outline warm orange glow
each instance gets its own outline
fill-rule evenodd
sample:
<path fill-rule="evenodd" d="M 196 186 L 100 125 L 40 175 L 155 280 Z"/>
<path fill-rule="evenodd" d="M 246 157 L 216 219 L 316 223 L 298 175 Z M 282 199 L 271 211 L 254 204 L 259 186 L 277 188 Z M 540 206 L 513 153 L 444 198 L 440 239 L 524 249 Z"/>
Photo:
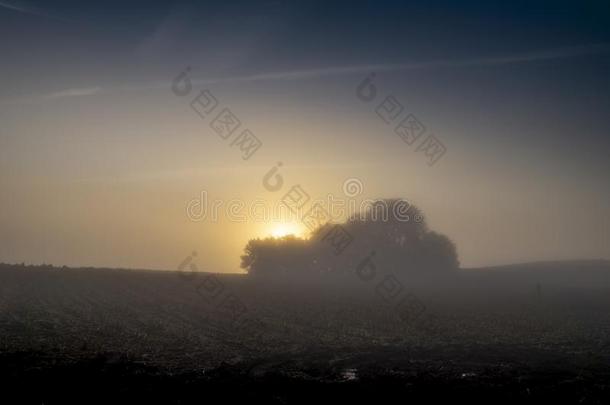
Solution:
<path fill-rule="evenodd" d="M 271 234 L 275 238 L 280 238 L 289 235 L 293 235 L 298 237 L 302 235 L 304 229 L 299 225 L 295 223 L 282 223 L 280 224 L 273 224 Z"/>

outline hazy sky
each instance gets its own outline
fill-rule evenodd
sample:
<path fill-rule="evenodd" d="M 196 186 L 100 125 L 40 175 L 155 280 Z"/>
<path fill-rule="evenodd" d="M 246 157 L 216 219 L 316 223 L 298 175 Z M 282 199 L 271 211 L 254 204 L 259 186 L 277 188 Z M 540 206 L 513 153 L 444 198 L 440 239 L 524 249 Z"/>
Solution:
<path fill-rule="evenodd" d="M 201 269 L 213 271 L 238 271 L 239 255 L 248 239 L 277 233 L 282 224 L 253 218 L 242 221 L 189 220 L 185 207 L 205 190 L 208 200 L 242 200 L 247 207 L 257 200 L 273 207 L 291 186 L 298 184 L 314 198 L 343 195 L 343 181 L 356 177 L 363 189 L 355 198 L 404 197 L 424 210 L 431 227 L 455 240 L 462 265 L 477 266 L 535 260 L 610 257 L 610 5 L 607 1 L 537 2 L 459 2 L 345 1 L 130 2 L 24 1 L 0 0 L 0 261 L 76 265 L 173 269 L 190 251 L 197 250 Z M 205 88 L 217 98 L 220 108 L 229 108 L 264 145 L 248 160 L 209 127 L 214 115 L 203 119 L 188 105 Z M 404 108 L 398 120 L 411 113 L 427 128 L 422 139 L 433 133 L 448 150 L 437 163 L 429 167 L 426 156 L 394 133 L 395 122 L 388 124 L 374 112 L 386 96 L 393 96 Z M 263 176 L 280 160 L 284 189 L 271 193 L 262 184 Z M 175 96 L 171 83 L 188 65 L 194 89 L 186 97 Z M 356 96 L 356 87 L 373 71 L 377 98 L 367 104 Z M 305 231 L 297 222 L 283 225 L 285 230 Z"/>

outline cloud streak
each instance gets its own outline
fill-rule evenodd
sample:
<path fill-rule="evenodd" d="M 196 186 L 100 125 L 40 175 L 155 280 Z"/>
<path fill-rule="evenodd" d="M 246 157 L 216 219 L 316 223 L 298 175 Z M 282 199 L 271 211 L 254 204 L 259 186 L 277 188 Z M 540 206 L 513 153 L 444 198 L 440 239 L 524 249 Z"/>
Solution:
<path fill-rule="evenodd" d="M 47 94 L 39 95 L 27 96 L 0 102 L 0 105 L 17 105 L 37 103 L 40 102 L 65 99 L 77 97 L 83 97 L 97 95 L 104 91 L 101 87 L 97 86 L 95 87 L 73 88 L 59 91 Z"/>
<path fill-rule="evenodd" d="M 68 89 L 60 91 L 45 95 L 41 98 L 48 99 L 56 99 L 72 97 L 76 97 L 89 96 L 93 95 L 98 94 L 102 91 L 102 87 L 88 87 L 86 88 L 76 88 Z"/>
<path fill-rule="evenodd" d="M 25 3 L 17 3 L 13 2 L 9 3 L 5 1 L 0 1 L 0 7 L 17 12 L 32 15 L 54 19 L 63 21 L 67 21 L 64 18 L 54 15 L 43 10 L 39 8 L 23 4 Z"/>
<path fill-rule="evenodd" d="M 610 44 L 595 44 L 593 45 L 571 47 L 494 57 L 430 61 L 395 64 L 380 64 L 360 65 L 280 72 L 275 72 L 235 77 L 194 80 L 195 84 L 210 84 L 226 82 L 242 82 L 272 80 L 294 80 L 374 71 L 381 72 L 446 68 L 497 66 L 563 59 L 592 55 L 610 53 Z"/>
<path fill-rule="evenodd" d="M 190 81 L 197 86 L 215 84 L 264 81 L 297 80 L 311 79 L 368 72 L 390 72 L 431 69 L 480 67 L 491 67 L 566 59 L 610 53 L 610 44 L 603 43 L 590 45 L 559 48 L 532 52 L 490 57 L 444 60 L 437 60 L 418 62 L 391 64 L 375 64 L 332 67 L 276 72 L 272 72 L 238 76 L 199 79 L 195 78 Z M 38 100 L 54 100 L 66 98 L 97 95 L 103 92 L 119 91 L 124 92 L 160 89 L 168 87 L 167 81 L 103 89 L 99 87 L 73 88 L 37 97 Z M 35 101 L 35 98 L 15 100 L 7 104 L 16 104 Z"/>

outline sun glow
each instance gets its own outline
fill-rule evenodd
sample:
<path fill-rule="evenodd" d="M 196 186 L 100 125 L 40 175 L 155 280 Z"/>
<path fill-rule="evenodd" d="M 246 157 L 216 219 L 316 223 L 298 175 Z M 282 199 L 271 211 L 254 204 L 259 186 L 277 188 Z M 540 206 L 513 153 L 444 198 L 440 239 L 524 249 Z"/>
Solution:
<path fill-rule="evenodd" d="M 271 230 L 271 236 L 275 238 L 281 238 L 288 235 L 293 235 L 297 237 L 302 236 L 302 231 L 303 231 L 302 227 L 297 224 L 293 223 L 282 223 L 280 224 L 274 224 Z"/>

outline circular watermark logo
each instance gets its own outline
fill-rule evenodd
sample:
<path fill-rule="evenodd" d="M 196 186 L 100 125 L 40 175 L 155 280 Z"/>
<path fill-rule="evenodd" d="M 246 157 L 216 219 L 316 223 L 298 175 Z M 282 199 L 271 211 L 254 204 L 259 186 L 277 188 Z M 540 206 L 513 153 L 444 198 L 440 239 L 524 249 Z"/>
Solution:
<path fill-rule="evenodd" d="M 363 185 L 361 181 L 359 179 L 355 178 L 349 178 L 344 181 L 343 186 L 343 193 L 348 197 L 354 197 L 362 193 L 363 189 Z"/>

